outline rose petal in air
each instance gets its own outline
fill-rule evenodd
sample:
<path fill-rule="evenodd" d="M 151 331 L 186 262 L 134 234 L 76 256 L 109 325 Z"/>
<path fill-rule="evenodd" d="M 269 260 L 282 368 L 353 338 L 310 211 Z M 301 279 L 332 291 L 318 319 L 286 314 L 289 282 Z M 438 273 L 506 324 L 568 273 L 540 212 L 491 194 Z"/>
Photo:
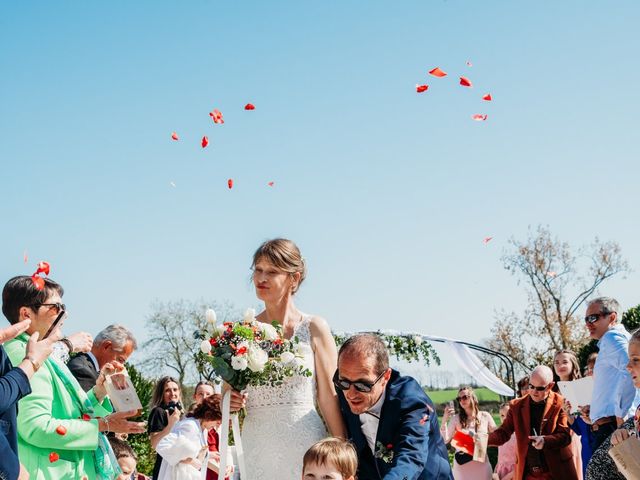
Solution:
<path fill-rule="evenodd" d="M 28 253 L 26 249 L 23 253 L 23 260 L 25 264 L 28 263 Z"/>
<path fill-rule="evenodd" d="M 448 74 L 442 70 L 438 67 L 437 67 L 428 72 L 430 75 L 441 78 L 446 76 Z"/>
<path fill-rule="evenodd" d="M 219 110 L 215 109 L 213 111 L 209 113 L 214 123 L 219 124 L 224 124 L 224 121 L 222 113 Z"/>
<path fill-rule="evenodd" d="M 492 97 L 490 93 L 485 94 L 482 98 L 483 100 L 488 101 L 492 101 Z"/>
<path fill-rule="evenodd" d="M 229 189 L 232 189 L 233 187 L 233 179 L 228 179 L 227 184 Z"/>
<path fill-rule="evenodd" d="M 171 136 L 172 140 L 177 141 L 179 140 L 179 138 L 176 132 L 172 132 Z"/>
<path fill-rule="evenodd" d="M 36 289 L 40 291 L 44 289 L 45 285 L 44 279 L 38 275 L 34 274 L 31 278 L 34 285 Z"/>
<path fill-rule="evenodd" d="M 467 87 L 472 87 L 472 83 L 471 82 L 468 78 L 461 76 L 460 79 L 460 85 Z"/>
<path fill-rule="evenodd" d="M 417 93 L 422 93 L 428 90 L 429 86 L 426 84 L 422 85 L 416 85 L 416 89 Z"/>
<path fill-rule="evenodd" d="M 40 273 L 43 273 L 48 276 L 50 272 L 50 265 L 47 261 L 42 261 L 37 264 L 37 269 L 35 273 L 36 275 Z"/>
<path fill-rule="evenodd" d="M 493 238 L 494 237 L 485 237 L 483 240 L 483 242 L 485 245 L 489 243 Z"/>
<path fill-rule="evenodd" d="M 255 110 L 255 106 L 253 104 L 249 103 L 245 105 L 244 109 L 248 111 L 253 110 Z"/>
<path fill-rule="evenodd" d="M 467 66 L 472 67 L 472 63 L 469 59 L 466 63 Z"/>
<path fill-rule="evenodd" d="M 272 187 L 274 186 L 274 182 L 273 181 L 269 181 L 271 182 L 268 182 L 268 186 Z"/>
<path fill-rule="evenodd" d="M 488 117 L 488 115 L 486 114 L 474 114 L 473 116 L 472 114 L 472 119 L 476 121 L 486 121 Z"/>
<path fill-rule="evenodd" d="M 201 142 L 202 148 L 206 148 L 208 146 L 209 142 L 208 137 L 204 135 Z"/>

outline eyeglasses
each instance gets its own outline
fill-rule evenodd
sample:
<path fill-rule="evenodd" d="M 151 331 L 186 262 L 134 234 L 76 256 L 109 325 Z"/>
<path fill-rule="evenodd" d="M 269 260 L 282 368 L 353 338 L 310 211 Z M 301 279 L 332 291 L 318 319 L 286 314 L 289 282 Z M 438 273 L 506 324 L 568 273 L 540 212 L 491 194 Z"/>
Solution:
<path fill-rule="evenodd" d="M 607 312 L 605 313 L 601 313 L 589 315 L 584 318 L 585 323 L 592 324 L 596 323 L 601 317 L 609 315 L 614 312 Z"/>
<path fill-rule="evenodd" d="M 348 390 L 353 385 L 356 390 L 362 393 L 370 393 L 373 387 L 383 376 L 386 372 L 386 370 L 381 373 L 375 380 L 375 381 L 371 383 L 363 381 L 357 381 L 353 382 L 345 379 L 340 379 L 338 370 L 335 371 L 333 378 L 333 382 L 336 388 L 344 391 Z"/>
<path fill-rule="evenodd" d="M 458 397 L 455 399 L 459 402 L 463 400 L 468 400 L 470 398 L 469 395 L 462 395 Z"/>
<path fill-rule="evenodd" d="M 61 303 L 42 303 L 38 304 L 34 304 L 33 307 L 38 308 L 42 306 L 50 307 L 48 308 L 50 309 L 55 309 L 55 313 L 57 314 L 61 312 L 62 311 L 66 311 L 66 305 Z"/>
<path fill-rule="evenodd" d="M 549 385 L 543 386 L 535 386 L 531 384 L 529 384 L 528 388 L 530 389 L 528 390 L 533 390 L 541 392 L 546 390 L 547 389 Z"/>

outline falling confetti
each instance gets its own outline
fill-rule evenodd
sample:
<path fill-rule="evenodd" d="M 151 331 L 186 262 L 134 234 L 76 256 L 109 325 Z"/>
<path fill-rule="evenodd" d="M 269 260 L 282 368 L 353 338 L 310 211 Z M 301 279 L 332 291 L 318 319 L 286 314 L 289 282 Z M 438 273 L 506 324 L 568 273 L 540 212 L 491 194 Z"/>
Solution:
<path fill-rule="evenodd" d="M 486 121 L 488 117 L 488 115 L 486 114 L 473 114 L 471 118 L 476 121 Z"/>
<path fill-rule="evenodd" d="M 26 249 L 23 253 L 23 260 L 25 264 L 28 263 L 28 253 Z"/>
<path fill-rule="evenodd" d="M 428 72 L 430 75 L 441 78 L 446 76 L 447 74 L 447 73 L 443 71 L 438 67 L 437 67 Z"/>
<path fill-rule="evenodd" d="M 485 245 L 489 243 L 493 238 L 494 237 L 485 237 L 483 240 L 483 242 Z"/>
<path fill-rule="evenodd" d="M 206 148 L 208 146 L 209 142 L 208 137 L 204 135 L 201 142 L 202 148 Z"/>
<path fill-rule="evenodd" d="M 171 187 L 175 188 L 176 186 L 176 184 L 172 181 L 169 182 L 169 183 Z"/>
<path fill-rule="evenodd" d="M 253 104 L 249 103 L 245 105 L 244 109 L 248 111 L 253 110 L 255 110 L 255 106 Z"/>
<path fill-rule="evenodd" d="M 35 273 L 36 275 L 40 273 L 43 273 L 48 276 L 50 272 L 50 265 L 47 261 L 42 261 L 37 264 L 37 269 Z"/>
<path fill-rule="evenodd" d="M 50 463 L 53 463 L 59 460 L 59 454 L 55 452 L 51 452 L 49 455 L 49 459 Z"/>
<path fill-rule="evenodd" d="M 416 89 L 417 93 L 422 93 L 428 90 L 429 86 L 426 84 L 422 85 L 416 85 Z"/>
<path fill-rule="evenodd" d="M 61 425 L 56 428 L 56 433 L 62 436 L 64 436 L 67 432 L 67 428 L 62 425 Z"/>
<path fill-rule="evenodd" d="M 468 78 L 461 76 L 460 79 L 460 85 L 472 88 L 472 84 L 470 80 Z"/>
<path fill-rule="evenodd" d="M 217 124 L 224 124 L 224 121 L 222 113 L 219 110 L 215 109 L 213 111 L 208 114 L 212 117 L 213 122 Z"/>
<path fill-rule="evenodd" d="M 492 101 L 492 97 L 490 93 L 485 94 L 482 98 L 485 101 Z"/>
<path fill-rule="evenodd" d="M 31 278 L 34 285 L 36 289 L 40 291 L 44 289 L 45 285 L 44 279 L 38 275 L 34 274 Z"/>
<path fill-rule="evenodd" d="M 233 179 L 228 179 L 227 184 L 229 189 L 232 189 L 233 187 Z"/>
<path fill-rule="evenodd" d="M 275 186 L 274 185 L 274 183 L 275 182 L 272 181 L 268 182 L 268 186 L 271 187 Z"/>
<path fill-rule="evenodd" d="M 171 136 L 172 140 L 177 141 L 179 140 L 179 138 L 176 132 L 172 132 Z"/>
<path fill-rule="evenodd" d="M 468 67 L 472 67 L 472 63 L 469 59 L 466 63 L 466 64 Z"/>

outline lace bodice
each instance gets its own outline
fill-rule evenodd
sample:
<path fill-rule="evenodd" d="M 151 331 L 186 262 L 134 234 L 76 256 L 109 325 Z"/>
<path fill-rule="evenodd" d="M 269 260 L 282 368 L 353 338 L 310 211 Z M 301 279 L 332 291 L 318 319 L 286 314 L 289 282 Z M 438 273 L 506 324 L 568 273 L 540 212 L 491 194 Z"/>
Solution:
<path fill-rule="evenodd" d="M 306 315 L 294 331 L 299 340 L 299 352 L 303 358 L 304 365 L 313 372 L 313 377 L 296 376 L 285 379 L 283 385 L 275 387 L 263 386 L 247 388 L 247 413 L 241 434 L 245 452 L 247 473 L 241 472 L 243 480 L 298 480 L 302 477 L 301 461 L 307 449 L 316 442 L 327 436 L 326 428 L 315 407 L 316 389 L 314 361 L 309 328 L 310 318 Z"/>
<path fill-rule="evenodd" d="M 305 367 L 313 373 L 312 377 L 296 376 L 286 378 L 281 386 L 276 387 L 266 386 L 249 386 L 246 391 L 248 393 L 247 406 L 248 411 L 258 408 L 282 405 L 299 405 L 314 406 L 315 392 L 315 379 L 314 358 L 311 346 L 311 338 L 309 326 L 311 317 L 307 316 L 295 327 L 293 335 L 299 337 L 298 354 L 302 355 L 302 361 Z"/>

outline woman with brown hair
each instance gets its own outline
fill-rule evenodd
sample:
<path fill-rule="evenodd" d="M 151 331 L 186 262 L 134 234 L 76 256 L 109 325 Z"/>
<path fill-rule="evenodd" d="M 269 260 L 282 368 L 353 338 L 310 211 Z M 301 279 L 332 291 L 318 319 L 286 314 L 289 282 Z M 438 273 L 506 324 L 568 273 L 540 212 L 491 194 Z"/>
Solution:
<path fill-rule="evenodd" d="M 243 406 L 245 397 L 247 413 L 243 426 L 242 437 L 247 460 L 247 472 L 241 472 L 242 476 L 251 479 L 255 478 L 297 480 L 302 476 L 300 461 L 307 449 L 327 435 L 327 428 L 331 435 L 345 438 L 345 430 L 332 378 L 337 366 L 337 349 L 328 324 L 322 317 L 304 313 L 295 305 L 294 297 L 306 276 L 306 263 L 295 243 L 290 240 L 280 238 L 264 242 L 254 253 L 252 265 L 253 279 L 257 297 L 264 302 L 264 310 L 256 316 L 255 321 L 270 324 L 275 321 L 281 325 L 284 337 L 298 339 L 297 359 L 313 373 L 312 377 L 296 376 L 285 379 L 281 386 L 249 386 L 243 396 L 236 392 L 231 405 L 237 408 Z"/>
<path fill-rule="evenodd" d="M 454 407 L 447 407 L 442 418 L 441 433 L 446 444 L 451 441 L 456 431 L 467 433 L 472 430 L 474 435 L 480 432 L 489 433 L 496 429 L 496 424 L 489 412 L 479 410 L 479 403 L 476 395 L 470 385 L 459 388 L 456 402 L 459 410 L 456 415 Z M 473 456 L 461 451 L 456 451 L 453 466 L 453 475 L 455 480 L 490 480 L 492 476 L 492 468 L 488 458 L 483 462 L 473 460 Z"/>
<path fill-rule="evenodd" d="M 158 382 L 154 390 L 150 406 L 151 409 L 148 420 L 148 431 L 150 435 L 151 446 L 155 451 L 158 444 L 165 436 L 169 434 L 176 423 L 180 420 L 183 411 L 181 391 L 180 386 L 177 380 L 169 376 L 164 376 Z M 153 479 L 157 480 L 162 464 L 163 460 L 162 456 L 158 453 L 153 472 Z"/>

